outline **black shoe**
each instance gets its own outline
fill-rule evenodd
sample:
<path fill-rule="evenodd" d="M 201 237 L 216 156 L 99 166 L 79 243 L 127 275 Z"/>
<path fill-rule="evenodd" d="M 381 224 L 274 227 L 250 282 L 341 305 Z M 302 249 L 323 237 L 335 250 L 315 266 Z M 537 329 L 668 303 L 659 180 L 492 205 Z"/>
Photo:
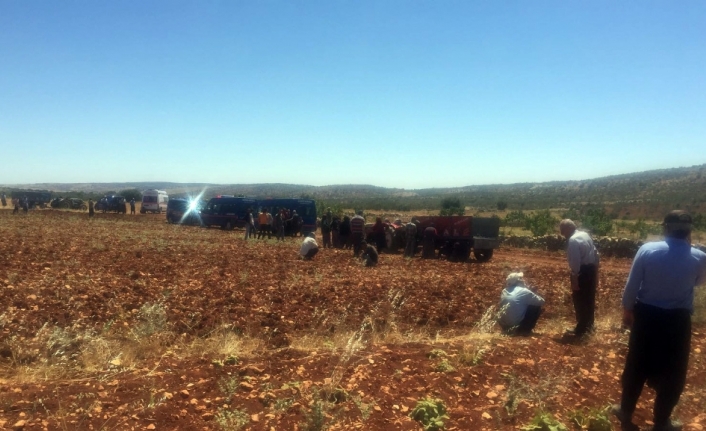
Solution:
<path fill-rule="evenodd" d="M 655 425 L 650 429 L 653 431 L 681 431 L 683 427 L 683 425 L 680 421 L 674 420 L 670 420 L 667 424 L 659 425 Z"/>
<path fill-rule="evenodd" d="M 632 423 L 632 418 L 622 411 L 620 405 L 615 405 L 611 406 L 610 413 L 616 417 L 621 424 L 621 431 L 639 431 L 639 427 Z"/>

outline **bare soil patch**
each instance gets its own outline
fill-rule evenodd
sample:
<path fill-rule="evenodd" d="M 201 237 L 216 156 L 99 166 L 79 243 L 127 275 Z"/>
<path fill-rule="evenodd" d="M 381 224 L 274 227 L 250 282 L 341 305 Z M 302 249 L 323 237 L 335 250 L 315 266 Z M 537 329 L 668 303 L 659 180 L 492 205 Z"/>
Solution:
<path fill-rule="evenodd" d="M 564 254 L 500 248 L 490 262 L 465 264 L 404 258 L 397 254 L 382 254 L 377 268 L 363 268 L 344 250 L 322 250 L 311 263 L 298 259 L 299 239 L 244 241 L 242 232 L 166 224 L 163 215 L 98 214 L 90 221 L 85 213 L 43 210 L 22 214 L 0 213 L 0 426 L 9 429 L 23 421 L 25 429 L 148 429 L 185 430 L 256 429 L 334 429 L 419 430 L 421 426 L 408 415 L 423 397 L 439 398 L 448 409 L 447 429 L 510 430 L 527 423 L 537 411 L 550 412 L 569 426 L 569 416 L 581 408 L 602 408 L 618 399 L 628 335 L 619 326 L 620 296 L 631 262 L 627 259 L 603 259 L 600 275 L 597 334 L 576 344 L 559 336 L 573 321 Z M 497 302 L 506 274 L 519 269 L 548 301 L 534 337 L 503 337 L 486 319 Z M 687 387 L 677 413 L 693 430 L 706 423 L 706 369 L 702 353 L 706 347 L 706 327 L 698 323 L 694 328 L 693 349 Z M 636 423 L 648 426 L 654 393 L 647 388 L 638 407 Z"/>

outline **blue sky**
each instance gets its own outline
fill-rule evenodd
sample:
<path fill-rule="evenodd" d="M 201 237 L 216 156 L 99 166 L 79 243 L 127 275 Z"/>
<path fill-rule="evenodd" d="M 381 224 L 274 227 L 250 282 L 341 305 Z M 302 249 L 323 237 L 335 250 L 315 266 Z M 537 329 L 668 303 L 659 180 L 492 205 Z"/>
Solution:
<path fill-rule="evenodd" d="M 416 188 L 596 178 L 607 175 L 706 163 L 706 1 L 343 1 L 46 1 L 7 0 L 0 2 L 0 183 L 170 181 L 176 182 L 338 184 L 364 183 L 392 187 Z"/>

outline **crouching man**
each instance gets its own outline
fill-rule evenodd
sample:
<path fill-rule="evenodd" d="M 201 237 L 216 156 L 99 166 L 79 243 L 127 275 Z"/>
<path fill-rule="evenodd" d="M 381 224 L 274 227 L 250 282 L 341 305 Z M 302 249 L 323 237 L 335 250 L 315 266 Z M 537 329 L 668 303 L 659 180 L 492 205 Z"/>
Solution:
<path fill-rule="evenodd" d="M 378 262 L 378 253 L 376 249 L 372 245 L 368 245 L 364 239 L 361 243 L 361 247 L 363 251 L 362 256 L 361 254 L 361 259 L 366 267 L 376 266 Z"/>
<path fill-rule="evenodd" d="M 306 236 L 301 245 L 300 252 L 301 257 L 305 260 L 310 260 L 317 254 L 319 250 L 318 245 L 315 239 L 315 235 L 312 231 L 306 235 Z"/>
<path fill-rule="evenodd" d="M 500 310 L 498 322 L 505 333 L 513 335 L 530 335 L 541 313 L 541 308 L 545 302 L 543 298 L 533 292 L 531 288 L 526 285 L 523 276 L 523 272 L 509 274 L 506 280 L 505 288 L 503 289 L 499 306 Z"/>

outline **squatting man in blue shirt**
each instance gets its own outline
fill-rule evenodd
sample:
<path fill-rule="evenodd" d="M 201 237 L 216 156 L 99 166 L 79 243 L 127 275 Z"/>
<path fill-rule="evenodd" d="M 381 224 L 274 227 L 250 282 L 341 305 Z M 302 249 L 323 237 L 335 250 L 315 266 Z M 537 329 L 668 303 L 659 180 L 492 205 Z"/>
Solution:
<path fill-rule="evenodd" d="M 691 246 L 692 217 L 683 211 L 672 211 L 664 218 L 663 225 L 665 241 L 644 244 L 637 252 L 623 293 L 623 324 L 632 328 L 629 340 L 629 348 L 622 377 L 622 389 L 621 404 L 613 407 L 613 414 L 620 420 L 623 430 L 638 430 L 631 420 L 638 400 L 646 381 L 656 392 L 653 413 L 654 431 L 681 430 L 681 424 L 670 419 L 673 409 L 677 404 L 685 385 L 691 342 L 691 315 L 693 311 L 694 288 L 706 281 L 706 254 Z"/>
<path fill-rule="evenodd" d="M 506 281 L 505 287 L 502 292 L 499 306 L 500 310 L 498 321 L 504 332 L 510 335 L 521 335 L 526 336 L 531 334 L 536 324 L 541 312 L 541 308 L 545 302 L 543 298 L 536 294 L 532 288 L 526 285 L 522 272 L 508 274 Z"/>

